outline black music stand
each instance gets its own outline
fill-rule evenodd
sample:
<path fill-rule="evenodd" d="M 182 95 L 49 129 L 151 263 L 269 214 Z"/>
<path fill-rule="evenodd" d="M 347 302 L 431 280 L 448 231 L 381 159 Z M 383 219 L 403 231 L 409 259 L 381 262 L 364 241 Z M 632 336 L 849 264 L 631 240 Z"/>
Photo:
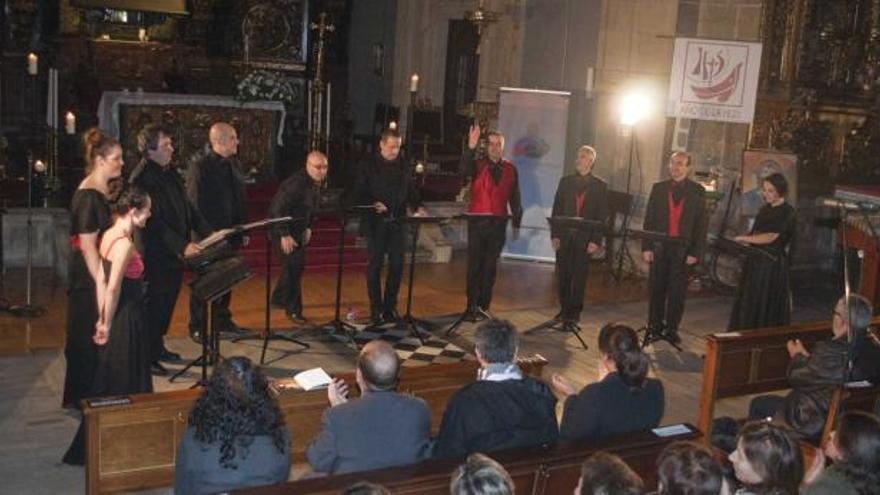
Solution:
<path fill-rule="evenodd" d="M 588 229 L 605 229 L 605 224 L 599 221 L 584 219 L 580 217 L 564 216 L 557 216 L 555 217 L 547 217 L 547 220 L 550 225 L 560 230 L 565 230 L 567 235 L 573 235 Z M 585 350 L 587 350 L 588 346 L 580 335 L 581 328 L 577 321 L 567 318 L 563 318 L 560 313 L 559 315 L 538 325 L 528 329 L 523 333 L 528 334 L 544 329 L 553 329 L 571 333 L 578 339 Z"/>
<path fill-rule="evenodd" d="M 708 237 L 709 243 L 721 251 L 738 256 L 749 256 L 762 257 L 774 262 L 778 261 L 777 257 L 768 251 L 750 244 L 738 242 L 721 236 L 717 236 L 710 234 Z"/>
<path fill-rule="evenodd" d="M 483 308 L 477 306 L 475 314 L 470 311 L 471 308 L 466 308 L 446 330 L 445 335 L 450 335 L 459 326 L 465 322 L 476 323 L 488 319 L 494 318 L 493 315 Z M 505 222 L 512 217 L 509 215 L 497 215 L 464 212 L 451 218 L 458 220 L 465 220 L 469 226 L 471 221 L 482 221 Z"/>
<path fill-rule="evenodd" d="M 170 377 L 168 382 L 172 382 L 178 377 L 194 366 L 201 366 L 201 379 L 194 383 L 192 388 L 205 385 L 207 381 L 207 367 L 215 365 L 221 357 L 219 353 L 219 332 L 214 328 L 211 308 L 214 301 L 231 291 L 234 286 L 250 278 L 252 274 L 240 257 L 229 257 L 203 266 L 190 283 L 193 294 L 205 303 L 203 314 L 206 327 L 201 339 L 202 347 L 202 354 Z M 213 283 L 208 283 L 209 277 L 215 279 L 222 277 L 224 279 L 221 284 Z M 210 347 L 208 343 L 210 339 Z"/>
<path fill-rule="evenodd" d="M 429 331 L 433 328 L 432 324 L 424 320 L 414 317 L 412 313 L 412 302 L 417 244 L 421 225 L 424 224 L 444 221 L 449 219 L 448 217 L 432 216 L 407 216 L 404 221 L 413 225 L 411 249 L 410 250 L 409 279 L 407 293 L 406 313 L 401 319 L 408 329 L 418 338 L 423 346 L 425 341 L 419 330 L 419 326 L 425 327 Z"/>
<path fill-rule="evenodd" d="M 340 316 L 342 280 L 344 257 L 345 228 L 347 221 L 347 211 L 342 207 L 339 212 L 340 227 L 339 240 L 337 252 L 337 271 L 334 319 L 326 323 L 314 327 L 317 329 L 326 329 L 332 332 L 344 333 L 357 351 L 359 347 L 354 337 L 356 327 L 347 322 L 342 320 Z M 361 211 L 372 209 L 373 205 L 356 205 L 350 209 L 354 211 Z"/>
<path fill-rule="evenodd" d="M 672 237 L 661 232 L 632 229 L 626 229 L 631 236 L 640 239 L 655 243 L 660 243 L 663 245 L 679 245 L 688 243 L 688 239 L 683 237 Z M 680 345 L 672 341 L 666 333 L 661 329 L 651 327 L 649 314 L 645 326 L 637 330 L 637 332 L 643 331 L 645 332 L 642 343 L 642 349 L 656 342 L 662 341 L 666 342 L 679 351 L 683 350 Z"/>
<path fill-rule="evenodd" d="M 264 332 L 262 337 L 255 334 L 236 337 L 231 340 L 236 343 L 245 340 L 250 340 L 258 338 L 262 338 L 263 342 L 260 361 L 261 365 L 265 364 L 265 356 L 269 340 L 275 339 L 289 342 L 300 346 L 305 349 L 311 348 L 309 344 L 295 338 L 286 335 L 280 334 L 272 330 L 270 323 L 271 299 L 271 269 L 272 227 L 279 226 L 285 224 L 292 224 L 303 219 L 299 218 L 295 219 L 289 216 L 269 219 L 264 220 L 263 228 L 266 236 L 265 269 L 266 269 L 265 290 Z M 305 250 L 305 245 L 300 247 Z"/>

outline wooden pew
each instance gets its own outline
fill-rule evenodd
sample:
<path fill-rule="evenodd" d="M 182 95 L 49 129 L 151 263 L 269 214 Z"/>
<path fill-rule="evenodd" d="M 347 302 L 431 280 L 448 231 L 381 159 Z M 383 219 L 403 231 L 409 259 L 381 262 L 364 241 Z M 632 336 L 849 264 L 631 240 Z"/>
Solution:
<path fill-rule="evenodd" d="M 173 485 L 173 472 L 177 447 L 187 426 L 189 413 L 202 391 L 195 389 L 147 394 L 132 395 L 130 404 L 94 408 L 83 402 L 86 431 L 87 458 L 86 467 L 86 491 L 90 494 L 168 486 Z M 436 435 L 448 398 L 458 389 L 476 379 L 478 363 L 474 361 L 464 361 L 457 363 L 401 368 L 398 390 L 423 398 L 430 406 L 432 417 L 432 432 Z M 278 401 L 293 438 L 291 449 L 294 462 L 303 462 L 306 447 L 316 435 L 320 427 L 323 411 L 329 406 L 325 390 L 309 391 L 284 391 L 278 394 Z M 540 378 L 547 361 L 539 355 L 518 360 L 525 373 Z M 353 372 L 336 375 L 348 382 L 352 396 L 358 395 Z"/>
<path fill-rule="evenodd" d="M 571 493 L 578 482 L 582 462 L 593 453 L 602 450 L 618 455 L 643 478 L 649 491 L 656 486 L 656 457 L 670 443 L 683 440 L 702 441 L 703 435 L 692 425 L 684 425 L 691 431 L 663 438 L 650 431 L 627 434 L 599 442 L 569 441 L 550 446 L 510 449 L 491 453 L 491 457 L 503 465 L 511 476 L 516 486 L 516 493 L 539 495 L 550 495 Z M 333 476 L 300 480 L 278 485 L 232 491 L 237 494 L 250 495 L 311 494 L 337 494 L 341 490 L 359 480 L 366 480 L 381 484 L 396 494 L 448 495 L 451 472 L 461 463 L 462 459 L 449 460 L 429 460 L 415 465 Z"/>
<path fill-rule="evenodd" d="M 716 400 L 758 393 L 771 393 L 790 388 L 787 377 L 787 370 L 790 359 L 786 346 L 787 340 L 800 339 L 808 350 L 817 342 L 830 339 L 832 335 L 830 321 L 736 332 L 712 334 L 706 337 L 706 352 L 703 370 L 703 378 L 697 423 L 697 427 L 708 434 L 711 428 Z M 880 324 L 880 318 L 874 318 L 873 324 Z"/>

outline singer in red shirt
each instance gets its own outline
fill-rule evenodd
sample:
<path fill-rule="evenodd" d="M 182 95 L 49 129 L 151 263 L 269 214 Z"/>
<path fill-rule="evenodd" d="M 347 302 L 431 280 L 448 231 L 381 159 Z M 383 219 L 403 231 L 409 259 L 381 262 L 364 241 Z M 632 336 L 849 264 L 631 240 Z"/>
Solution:
<path fill-rule="evenodd" d="M 668 164 L 670 179 L 653 184 L 647 205 L 643 229 L 685 239 L 682 244 L 644 241 L 642 245 L 643 260 L 650 265 L 649 278 L 649 326 L 655 335 L 664 335 L 673 343 L 680 343 L 678 331 L 684 309 L 686 288 L 689 268 L 696 264 L 704 242 L 705 189 L 699 184 L 689 179 L 691 156 L 685 152 L 677 151 L 672 154 Z"/>
<path fill-rule="evenodd" d="M 560 311 L 555 318 L 578 322 L 583 307 L 585 287 L 590 256 L 600 249 L 604 235 L 602 228 L 575 229 L 551 226 L 551 239 L 556 255 Z M 552 213 L 553 217 L 575 217 L 605 223 L 607 219 L 607 184 L 592 173 L 597 151 L 590 146 L 582 146 L 578 153 L 575 173 L 561 178 L 555 195 Z"/>
<path fill-rule="evenodd" d="M 505 242 L 505 235 L 508 213 L 511 217 L 515 237 L 517 236 L 523 212 L 521 204 L 517 170 L 513 163 L 503 158 L 504 135 L 497 131 L 489 131 L 487 135 L 486 157 L 475 158 L 475 152 L 480 136 L 480 127 L 471 126 L 468 139 L 468 148 L 461 157 L 460 166 L 462 175 L 471 179 L 470 202 L 466 213 L 487 217 L 468 221 L 467 312 L 477 318 L 485 311 L 489 310 L 496 273 L 497 262 Z"/>

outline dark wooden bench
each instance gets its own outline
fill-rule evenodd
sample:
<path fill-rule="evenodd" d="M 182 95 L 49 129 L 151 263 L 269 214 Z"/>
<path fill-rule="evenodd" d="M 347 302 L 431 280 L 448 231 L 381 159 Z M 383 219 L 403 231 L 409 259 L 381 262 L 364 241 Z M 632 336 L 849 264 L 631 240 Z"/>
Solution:
<path fill-rule="evenodd" d="M 703 435 L 693 426 L 685 425 L 690 432 L 664 437 L 648 431 L 623 435 L 599 442 L 569 441 L 550 446 L 510 449 L 491 453 L 491 457 L 503 465 L 512 477 L 516 486 L 516 493 L 538 495 L 550 495 L 571 493 L 577 484 L 582 462 L 593 453 L 603 450 L 618 455 L 643 478 L 649 490 L 656 485 L 656 458 L 667 445 L 675 441 L 689 440 L 702 441 Z M 430 460 L 415 465 L 333 476 L 299 480 L 277 485 L 233 491 L 238 494 L 259 495 L 302 494 L 337 494 L 341 490 L 359 480 L 366 480 L 381 484 L 396 494 L 448 495 L 451 472 L 461 463 L 462 459 L 450 460 Z"/>
<path fill-rule="evenodd" d="M 756 394 L 777 392 L 790 388 L 787 377 L 787 371 L 790 359 L 786 346 L 789 340 L 800 339 L 808 350 L 817 342 L 832 338 L 831 321 L 813 323 L 735 332 L 718 333 L 707 336 L 702 386 L 697 423 L 699 429 L 708 434 L 711 428 L 716 402 L 721 399 Z M 876 394 L 876 386 L 857 392 L 851 391 L 845 393 L 839 392 L 838 401 L 844 409 L 865 407 L 861 404 L 870 401 L 872 394 Z M 833 423 L 834 416 L 830 415 L 825 429 Z M 880 324 L 880 318 L 876 318 L 873 323 Z"/>
<path fill-rule="evenodd" d="M 86 476 L 86 490 L 89 494 L 172 486 L 177 447 L 187 426 L 189 413 L 202 390 L 195 389 L 147 394 L 132 395 L 130 404 L 94 408 L 83 404 L 86 428 L 87 455 Z M 476 379 L 478 365 L 475 361 L 402 368 L 397 390 L 423 398 L 430 406 L 432 417 L 432 432 L 436 434 L 449 397 L 458 389 Z M 305 460 L 304 451 L 320 429 L 323 411 L 329 406 L 325 390 L 304 391 L 298 390 L 286 390 L 278 393 L 278 400 L 293 438 L 291 449 L 294 463 Z M 525 373 L 540 379 L 547 360 L 537 355 L 518 360 Z M 336 375 L 349 383 L 352 396 L 359 395 L 352 372 Z"/>

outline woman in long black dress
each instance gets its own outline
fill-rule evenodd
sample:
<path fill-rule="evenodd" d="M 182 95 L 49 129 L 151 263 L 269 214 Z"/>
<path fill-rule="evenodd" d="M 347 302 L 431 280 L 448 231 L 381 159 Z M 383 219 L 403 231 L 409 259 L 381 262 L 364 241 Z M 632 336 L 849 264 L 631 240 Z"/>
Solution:
<path fill-rule="evenodd" d="M 791 305 L 789 271 L 789 246 L 794 236 L 796 225 L 796 213 L 794 208 L 784 201 L 789 186 L 783 174 L 775 173 L 765 178 L 762 185 L 762 193 L 766 203 L 759 211 L 750 235 L 736 236 L 734 240 L 751 245 L 770 254 L 775 259 L 759 254 L 749 255 L 745 261 L 737 296 L 729 322 L 728 330 L 749 329 L 790 324 Z"/>
<path fill-rule="evenodd" d="M 94 128 L 84 133 L 84 141 L 87 175 L 80 184 L 73 196 L 70 209 L 70 237 L 71 253 L 69 262 L 68 291 L 68 308 L 65 347 L 66 371 L 62 405 L 67 408 L 79 408 L 81 399 L 87 395 L 91 387 L 97 361 L 97 349 L 92 339 L 98 314 L 97 293 L 100 265 L 98 247 L 100 234 L 110 226 L 110 208 L 108 202 L 113 182 L 121 176 L 123 162 L 121 148 L 117 140 Z"/>
<path fill-rule="evenodd" d="M 105 283 L 98 285 L 99 317 L 94 327 L 93 341 L 99 346 L 95 376 L 87 397 L 97 397 L 152 392 L 152 380 L 150 370 L 150 338 L 145 322 L 143 275 L 144 265 L 141 257 L 134 245 L 132 236 L 135 229 L 144 227 L 150 215 L 150 197 L 138 188 L 133 186 L 122 192 L 112 206 L 114 222 L 112 226 L 104 232 L 100 245 L 101 265 L 98 278 Z M 71 464 L 81 464 L 85 461 L 84 430 L 82 423 L 76 436 L 64 458 L 64 462 Z"/>

